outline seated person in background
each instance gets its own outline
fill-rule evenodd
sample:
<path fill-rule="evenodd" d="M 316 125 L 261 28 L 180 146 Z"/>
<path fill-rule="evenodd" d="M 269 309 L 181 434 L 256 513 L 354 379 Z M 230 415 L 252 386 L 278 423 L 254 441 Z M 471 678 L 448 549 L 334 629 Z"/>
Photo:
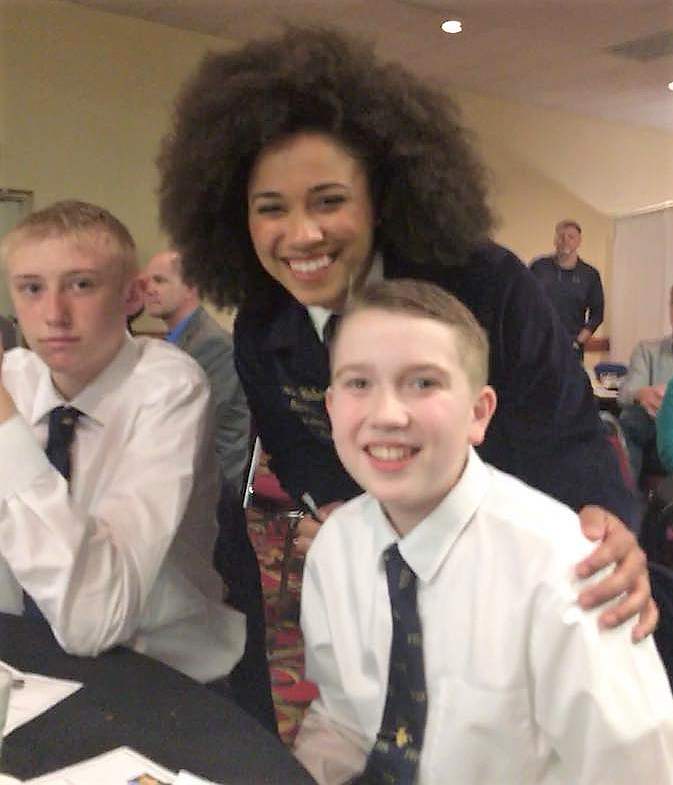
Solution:
<path fill-rule="evenodd" d="M 209 682 L 226 676 L 244 653 L 245 623 L 243 615 L 222 603 L 223 585 L 212 565 L 220 475 L 212 440 L 212 414 L 206 377 L 191 357 L 160 341 L 128 336 L 125 319 L 135 304 L 136 249 L 128 230 L 106 210 L 83 202 L 59 202 L 27 217 L 2 240 L 0 257 L 19 324 L 30 350 L 14 349 L 1 357 L 0 405 L 0 611 L 44 616 L 64 650 L 79 655 L 94 655 L 121 643 L 167 664 L 200 681 Z"/>
<path fill-rule="evenodd" d="M 16 344 L 16 332 L 14 326 L 10 320 L 0 315 L 0 344 L 3 348 L 8 349 L 13 348 Z"/>
<path fill-rule="evenodd" d="M 660 407 L 666 386 L 673 377 L 673 337 L 670 335 L 658 340 L 640 341 L 632 353 L 627 374 L 623 380 L 618 393 L 618 401 L 622 408 L 619 419 L 625 437 L 633 479 L 637 485 L 644 467 L 649 471 L 655 473 L 664 473 L 657 452 L 657 438 L 655 418 Z M 669 299 L 671 325 L 673 325 L 673 288 L 672 286 Z"/>
<path fill-rule="evenodd" d="M 215 445 L 225 478 L 241 491 L 248 460 L 250 417 L 244 393 L 235 368 L 232 337 L 201 306 L 197 289 L 184 282 L 179 254 L 171 250 L 152 256 L 144 272 L 147 284 L 146 307 L 149 314 L 164 321 L 169 331 L 167 340 L 190 354 L 204 370 L 208 378 L 215 407 Z"/>
<path fill-rule="evenodd" d="M 487 385 L 488 339 L 470 312 L 451 295 L 426 282 L 397 280 L 368 287 L 347 306 L 331 349 L 331 384 L 326 397 L 335 446 L 344 465 L 366 492 L 335 511 L 324 523 L 308 553 L 304 572 L 301 619 L 306 646 L 307 675 L 318 684 L 320 695 L 310 707 L 296 740 L 296 755 L 321 785 L 404 783 L 619 785 L 673 782 L 673 697 L 652 639 L 634 646 L 625 627 L 598 633 L 595 612 L 578 608 L 574 563 L 592 551 L 573 510 L 481 461 L 472 447 L 481 443 L 496 405 L 495 391 Z"/>
<path fill-rule="evenodd" d="M 673 378 L 666 387 L 661 404 L 657 412 L 655 421 L 656 429 L 656 445 L 658 458 L 662 468 L 667 474 L 673 474 Z"/>
<path fill-rule="evenodd" d="M 598 270 L 580 258 L 578 252 L 582 237 L 580 224 L 573 220 L 564 220 L 556 224 L 554 242 L 556 254 L 538 258 L 532 262 L 530 269 L 540 281 L 570 338 L 574 349 L 582 359 L 585 344 L 602 322 L 604 313 L 604 297 L 601 279 Z"/>

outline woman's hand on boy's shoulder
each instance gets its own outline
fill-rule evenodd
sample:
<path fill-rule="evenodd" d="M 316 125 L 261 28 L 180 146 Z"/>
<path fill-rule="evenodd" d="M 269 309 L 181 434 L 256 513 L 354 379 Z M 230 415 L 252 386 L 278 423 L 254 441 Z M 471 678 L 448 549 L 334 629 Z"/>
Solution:
<path fill-rule="evenodd" d="M 579 596 L 579 604 L 586 609 L 597 607 L 621 597 L 620 601 L 602 613 L 598 621 L 602 628 L 616 627 L 638 615 L 638 620 L 632 631 L 632 640 L 637 643 L 655 630 L 658 620 L 658 610 L 651 594 L 646 558 L 634 535 L 618 517 L 604 509 L 593 505 L 584 507 L 579 513 L 580 521 L 584 536 L 593 541 L 601 540 L 600 544 L 590 555 L 577 565 L 577 576 L 587 578 L 610 564 L 614 564 L 614 570 L 600 582 L 585 589 Z"/>

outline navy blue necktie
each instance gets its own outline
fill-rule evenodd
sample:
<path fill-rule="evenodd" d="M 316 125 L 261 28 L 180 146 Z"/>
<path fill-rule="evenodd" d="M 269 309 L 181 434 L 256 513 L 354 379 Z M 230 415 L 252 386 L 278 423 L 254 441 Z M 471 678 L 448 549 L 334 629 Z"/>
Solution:
<path fill-rule="evenodd" d="M 384 556 L 391 606 L 393 633 L 391 646 L 387 696 L 380 730 L 376 742 L 369 755 L 364 772 L 353 781 L 359 785 L 413 785 L 416 779 L 419 758 L 422 747 L 427 713 L 427 699 L 423 657 L 422 632 L 417 606 L 417 577 L 404 560 L 395 544 L 387 549 Z"/>
<path fill-rule="evenodd" d="M 49 425 L 47 443 L 45 450 L 47 457 L 55 468 L 69 481 L 71 476 L 71 450 L 76 423 L 81 412 L 74 407 L 60 406 L 53 409 L 49 415 Z M 24 615 L 31 618 L 43 618 L 41 612 L 30 595 L 24 591 Z"/>
<path fill-rule="evenodd" d="M 61 473 L 65 479 L 69 481 L 71 477 L 71 450 L 76 424 L 81 412 L 74 407 L 60 406 L 55 408 L 50 412 L 47 444 L 45 450 L 47 457 L 54 466 Z"/>

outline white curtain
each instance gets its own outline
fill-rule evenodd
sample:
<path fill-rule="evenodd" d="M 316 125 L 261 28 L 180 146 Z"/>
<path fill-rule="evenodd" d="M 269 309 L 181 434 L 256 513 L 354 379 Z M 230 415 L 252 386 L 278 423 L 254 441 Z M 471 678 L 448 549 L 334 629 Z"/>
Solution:
<path fill-rule="evenodd" d="M 639 340 L 658 338 L 671 333 L 671 325 L 669 311 L 669 295 L 673 280 L 673 205 L 616 219 L 613 261 L 610 332 L 610 354 L 613 361 L 627 363 L 634 347 Z"/>

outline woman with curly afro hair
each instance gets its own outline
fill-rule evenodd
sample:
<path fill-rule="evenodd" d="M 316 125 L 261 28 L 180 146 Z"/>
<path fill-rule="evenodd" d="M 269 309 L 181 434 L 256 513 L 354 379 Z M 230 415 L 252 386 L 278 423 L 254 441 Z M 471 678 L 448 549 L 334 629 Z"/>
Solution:
<path fill-rule="evenodd" d="M 440 90 L 421 82 L 402 66 L 377 61 L 370 48 L 334 30 L 297 28 L 234 50 L 208 55 L 178 97 L 174 123 L 159 152 L 161 220 L 182 255 L 185 276 L 216 303 L 239 306 L 235 329 L 235 360 L 258 432 L 280 482 L 296 501 L 308 493 L 323 510 L 360 492 L 335 455 L 323 395 L 329 383 L 329 363 L 324 332 L 352 289 L 375 279 L 409 277 L 433 281 L 457 296 L 471 309 L 488 332 L 491 348 L 489 381 L 498 394 L 498 407 L 480 452 L 483 458 L 579 510 L 586 535 L 603 541 L 584 566 L 587 573 L 617 561 L 615 572 L 582 598 L 589 607 L 625 592 L 625 598 L 601 617 L 610 626 L 640 612 L 636 638 L 652 631 L 657 616 L 638 544 L 620 520 L 634 523 L 636 507 L 600 426 L 587 379 L 541 289 L 514 254 L 488 240 L 493 221 L 487 202 L 487 177 L 454 106 Z M 305 516 L 299 546 L 306 548 L 319 523 Z"/>

